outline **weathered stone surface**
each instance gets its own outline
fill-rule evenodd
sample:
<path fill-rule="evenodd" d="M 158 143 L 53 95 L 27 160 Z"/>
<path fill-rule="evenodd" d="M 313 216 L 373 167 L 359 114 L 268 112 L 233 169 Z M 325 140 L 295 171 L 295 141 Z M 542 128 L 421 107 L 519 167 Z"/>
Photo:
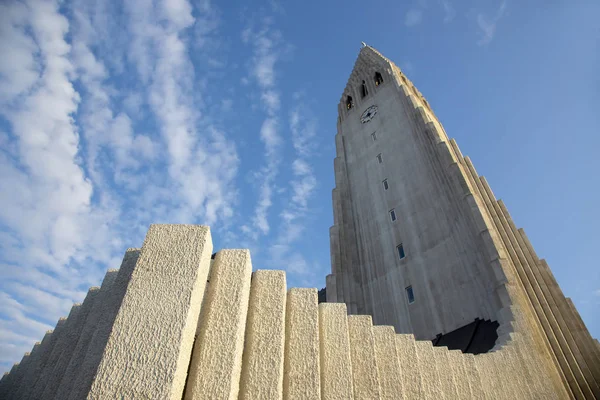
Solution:
<path fill-rule="evenodd" d="M 41 398 L 46 399 L 52 399 L 55 395 L 64 373 L 70 361 L 86 321 L 88 315 L 100 290 L 97 286 L 89 290 L 84 300 L 78 313 L 74 318 L 70 315 L 67 321 L 69 327 L 56 347 L 60 349 L 60 354 L 54 363 L 52 370 L 48 375 Z M 106 274 L 116 274 L 116 270 L 109 270 Z"/>
<path fill-rule="evenodd" d="M 353 382 L 352 365 L 350 355 L 350 342 L 348 330 L 347 315 L 347 310 L 345 304 L 341 303 L 321 303 L 319 306 L 319 329 L 321 384 L 321 399 L 326 400 L 341 399 L 352 399 L 354 395 L 353 386 Z"/>
<path fill-rule="evenodd" d="M 375 343 L 373 333 L 372 321 L 370 316 L 352 315 L 347 317 L 348 319 L 353 378 L 354 382 L 354 395 L 355 399 L 370 399 L 379 398 L 381 394 L 377 365 L 375 355 Z"/>
<path fill-rule="evenodd" d="M 99 366 L 88 396 L 91 399 L 120 398 L 148 398 L 181 399 L 185 383 L 212 251 L 212 242 L 209 227 L 182 225 L 152 225 L 149 230 L 114 323 Z"/>
<path fill-rule="evenodd" d="M 207 392 L 215 398 L 237 399 L 238 395 L 244 343 L 244 337 L 250 290 L 250 283 L 252 268 L 249 250 L 223 250 L 217 253 L 211 272 L 211 278 L 199 323 L 199 333 L 192 357 L 184 399 L 202 398 Z"/>
<path fill-rule="evenodd" d="M 373 333 L 375 348 L 375 352 L 381 399 L 401 399 L 405 398 L 402 383 L 402 374 L 400 367 L 396 345 L 394 328 L 389 326 L 373 326 Z"/>
<path fill-rule="evenodd" d="M 121 268 L 118 273 L 111 271 L 107 272 L 85 321 L 65 370 L 59 383 L 56 392 L 56 399 L 78 399 L 85 398 L 90 386 L 98 364 L 100 360 L 104 347 L 95 347 L 96 353 L 100 352 L 95 363 L 84 364 L 91 340 L 97 330 L 106 330 L 110 331 L 114 317 L 110 320 L 104 319 L 104 311 L 106 306 L 117 296 L 109 296 L 112 287 L 117 275 L 124 270 Z"/>
<path fill-rule="evenodd" d="M 257 270 L 252 276 L 245 339 L 239 398 L 248 400 L 264 398 L 273 399 L 281 399 L 283 395 L 283 379 L 284 361 L 286 296 L 287 290 L 285 273 L 280 271 Z"/>
<path fill-rule="evenodd" d="M 321 395 L 320 384 L 319 328 L 317 289 L 290 289 L 287 294 L 286 313 L 286 336 L 284 370 L 284 383 L 283 387 L 285 399 L 319 399 Z"/>

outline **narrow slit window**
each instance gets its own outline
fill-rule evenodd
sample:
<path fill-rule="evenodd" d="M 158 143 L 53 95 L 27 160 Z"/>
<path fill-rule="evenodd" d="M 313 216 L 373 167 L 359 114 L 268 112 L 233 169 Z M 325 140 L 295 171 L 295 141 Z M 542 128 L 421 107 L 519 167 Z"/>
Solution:
<path fill-rule="evenodd" d="M 364 80 L 362 82 L 362 88 L 361 93 L 363 98 L 367 96 L 368 94 L 368 92 L 366 84 Z"/>
<path fill-rule="evenodd" d="M 373 141 L 376 141 L 377 139 L 376 133 L 374 131 L 371 135 Z"/>
<path fill-rule="evenodd" d="M 395 209 L 393 209 L 389 211 L 390 217 L 390 218 L 392 222 L 396 220 L 396 216 Z"/>
<path fill-rule="evenodd" d="M 411 304 L 415 302 L 414 293 L 412 286 L 408 286 L 407 288 L 406 286 L 406 290 L 408 301 L 408 303 Z"/>
<path fill-rule="evenodd" d="M 383 180 L 382 182 L 384 189 L 384 190 L 388 190 L 389 186 L 388 185 L 387 179 Z"/>
<path fill-rule="evenodd" d="M 353 106 L 353 100 L 351 96 L 347 96 L 346 104 L 347 110 L 350 110 Z"/>
<path fill-rule="evenodd" d="M 399 258 L 400 259 L 406 258 L 405 257 L 405 252 L 403 246 L 403 244 L 402 243 L 397 246 L 397 250 Z"/>
<path fill-rule="evenodd" d="M 380 164 L 382 163 L 382 156 L 380 152 L 377 156 L 377 159 Z"/>

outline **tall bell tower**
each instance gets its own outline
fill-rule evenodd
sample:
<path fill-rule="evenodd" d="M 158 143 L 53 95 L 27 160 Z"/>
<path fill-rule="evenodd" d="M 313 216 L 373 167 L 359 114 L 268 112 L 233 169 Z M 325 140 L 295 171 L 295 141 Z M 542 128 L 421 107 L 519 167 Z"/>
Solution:
<path fill-rule="evenodd" d="M 330 229 L 332 272 L 327 279 L 327 301 L 344 301 L 351 313 L 372 315 L 374 323 L 394 325 L 398 332 L 413 333 L 424 340 L 434 338 L 437 334 L 450 332 L 479 318 L 494 319 L 494 312 L 501 307 L 496 289 L 499 283 L 482 250 L 482 238 L 462 202 L 461 195 L 451 183 L 445 162 L 438 154 L 436 139 L 427 133 L 427 124 L 420 124 L 419 118 L 433 125 L 441 140 L 448 142 L 444 131 L 425 99 L 396 66 L 371 47 L 365 45 L 361 50 L 340 102 L 336 141 L 335 176 L 336 187 L 333 191 L 334 224 Z"/>

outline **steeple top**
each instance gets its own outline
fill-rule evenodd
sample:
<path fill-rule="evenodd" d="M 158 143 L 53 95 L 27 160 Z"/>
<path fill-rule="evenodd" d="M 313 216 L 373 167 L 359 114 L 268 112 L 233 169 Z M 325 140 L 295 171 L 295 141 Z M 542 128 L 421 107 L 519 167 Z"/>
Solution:
<path fill-rule="evenodd" d="M 367 97 L 369 93 L 374 94 L 377 90 L 379 85 L 386 81 L 391 79 L 393 73 L 392 71 L 397 68 L 392 62 L 372 47 L 361 41 L 362 46 L 360 50 L 349 78 L 345 89 L 340 100 L 339 109 L 340 113 L 348 111 L 362 102 L 362 99 Z"/>

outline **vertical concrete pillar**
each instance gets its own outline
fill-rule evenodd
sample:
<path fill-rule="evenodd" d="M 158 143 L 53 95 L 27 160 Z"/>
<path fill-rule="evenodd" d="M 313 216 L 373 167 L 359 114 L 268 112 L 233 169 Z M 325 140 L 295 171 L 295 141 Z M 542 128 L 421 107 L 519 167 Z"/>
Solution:
<path fill-rule="evenodd" d="M 16 373 L 17 374 L 13 374 L 12 381 L 12 394 L 16 399 L 20 390 L 21 394 L 25 388 L 24 385 L 24 381 L 26 381 L 28 376 L 31 374 L 35 367 L 39 358 L 39 350 L 41 343 L 37 341 L 34 345 L 25 364 L 22 360 Z M 0 389 L 0 398 L 9 398 L 8 393 L 3 394 L 3 393 Z"/>
<path fill-rule="evenodd" d="M 463 353 L 459 350 L 447 350 L 447 355 L 449 367 L 449 371 L 452 375 L 457 396 L 456 398 L 473 398 L 470 386 L 470 381 L 467 372 L 465 363 L 466 363 Z"/>
<path fill-rule="evenodd" d="M 41 344 L 39 351 L 40 355 L 35 364 L 35 368 L 32 368 L 28 374 L 27 381 L 23 381 L 21 385 L 24 389 L 24 391 L 21 398 L 26 399 L 38 399 L 41 394 L 37 392 L 35 386 L 37 383 L 39 378 L 49 366 L 48 365 L 48 361 L 56 343 L 60 337 L 66 321 L 66 317 L 61 317 L 57 323 L 54 329 L 46 342 Z"/>
<path fill-rule="evenodd" d="M 112 324 L 105 328 L 106 320 L 103 318 L 107 308 L 107 304 L 112 300 L 111 289 L 118 273 L 109 271 L 105 276 L 86 318 L 82 321 L 83 325 L 80 333 L 71 355 L 55 393 L 56 399 L 68 399 L 70 395 L 74 399 L 80 399 L 86 396 L 101 356 L 101 352 L 91 371 L 88 371 L 90 368 L 89 364 L 84 364 L 89 345 L 97 329 L 112 329 Z M 122 265 L 118 275 L 124 270 Z"/>
<path fill-rule="evenodd" d="M 71 322 L 70 326 L 63 336 L 63 340 L 60 346 L 62 350 L 60 355 L 54 364 L 54 367 L 51 374 L 49 375 L 41 398 L 48 399 L 52 399 L 55 395 L 64 373 L 70 361 L 79 339 L 86 320 L 89 313 L 100 290 L 97 286 L 89 289 L 87 294 L 76 317 L 72 321 L 70 315 L 67 323 Z M 107 274 L 116 274 L 117 270 L 110 270 Z"/>
<path fill-rule="evenodd" d="M 28 377 L 30 376 L 31 372 L 35 367 L 39 358 L 40 342 L 35 342 L 26 363 L 22 359 L 18 368 L 11 378 L 12 383 L 11 384 L 12 387 L 10 395 L 18 400 L 19 392 L 23 392 Z M 9 398 L 9 393 L 0 389 L 0 399 Z"/>
<path fill-rule="evenodd" d="M 15 388 L 14 381 L 18 371 L 19 367 L 19 362 L 14 363 L 9 373 L 4 376 L 1 382 L 0 389 L 0 398 L 7 399 L 11 398 L 13 392 L 19 388 Z"/>
<path fill-rule="evenodd" d="M 477 181 L 481 192 L 502 241 L 503 246 L 508 253 L 516 272 L 515 278 L 528 300 L 527 305 L 523 302 L 522 306 L 528 308 L 531 316 L 529 326 L 530 334 L 535 336 L 543 343 L 553 359 L 555 366 L 554 371 L 548 370 L 549 374 L 555 374 L 578 396 L 583 396 L 583 392 L 576 377 L 576 371 L 572 371 L 569 355 L 564 353 L 560 343 L 561 336 L 559 331 L 554 330 L 552 322 L 556 322 L 546 314 L 547 304 L 540 292 L 540 288 L 532 274 L 528 264 L 524 261 L 522 250 L 515 246 L 510 236 L 511 232 L 490 187 L 484 177 L 480 177 Z M 470 160 L 466 158 L 467 163 L 472 168 Z"/>
<path fill-rule="evenodd" d="M 250 400 L 262 398 L 274 399 L 281 399 L 283 395 L 283 382 L 285 331 L 286 279 L 284 271 L 276 271 L 258 270 L 252 274 L 245 338 L 240 386 L 239 400 Z"/>
<path fill-rule="evenodd" d="M 116 317 L 94 380 L 88 395 L 88 399 L 123 398 L 146 398 L 181 399 L 184 387 L 212 253 L 212 242 L 209 228 L 204 226 L 178 225 L 152 225 L 147 233 L 143 246 Z"/>
<path fill-rule="evenodd" d="M 390 326 L 373 326 L 373 332 L 375 348 L 375 353 L 379 379 L 380 395 L 380 399 L 404 399 L 404 390 L 402 384 L 402 372 L 400 367 L 396 345 L 394 328 Z"/>
<path fill-rule="evenodd" d="M 344 399 L 354 399 L 353 384 L 352 365 L 350 357 L 350 342 L 348 328 L 346 304 L 341 303 L 321 303 L 319 306 L 319 331 L 321 379 L 321 399 L 325 400 Z"/>
<path fill-rule="evenodd" d="M 595 353 L 595 359 L 593 359 L 593 364 L 600 367 L 600 346 L 598 346 L 598 340 L 593 338 L 590 333 L 582 319 L 573 302 L 571 298 L 565 298 L 568 307 L 575 321 L 576 325 L 576 329 L 583 341 L 589 343 L 586 347 L 589 351 L 593 357 Z"/>
<path fill-rule="evenodd" d="M 502 399 L 506 398 L 500 390 L 500 387 L 497 383 L 497 372 L 495 371 L 494 364 L 496 362 L 493 358 L 493 354 L 489 353 L 484 354 L 475 355 L 475 364 L 480 377 L 485 399 L 489 400 Z"/>
<path fill-rule="evenodd" d="M 600 359 L 588 331 L 584 326 L 583 330 L 579 325 L 576 317 L 569 306 L 565 297 L 545 260 L 541 260 L 537 259 L 537 265 L 547 284 L 549 290 L 565 322 L 569 334 L 578 350 L 578 353 L 581 358 L 580 363 L 585 363 L 590 370 L 593 377 L 596 389 L 600 380 Z M 527 247 L 531 246 L 524 233 L 520 229 L 520 233 L 526 243 Z"/>
<path fill-rule="evenodd" d="M 415 346 L 417 358 L 419 366 L 418 367 L 422 377 L 423 387 L 423 398 L 428 399 L 445 399 L 444 393 L 442 390 L 439 373 L 436 367 L 436 361 L 432 344 L 430 341 L 415 341 Z"/>
<path fill-rule="evenodd" d="M 52 376 L 59 358 L 66 349 L 71 337 L 73 327 L 79 317 L 81 309 L 81 303 L 75 303 L 72 307 L 70 312 L 66 320 L 60 336 L 56 341 L 52 351 L 48 358 L 47 367 L 42 371 L 38 377 L 32 393 L 33 393 L 34 398 L 44 398 L 43 393 L 47 384 Z M 100 289 L 97 287 L 91 287 L 88 292 L 96 292 Z"/>
<path fill-rule="evenodd" d="M 465 368 L 465 377 L 468 381 L 470 390 L 472 395 L 471 399 L 485 399 L 485 395 L 483 390 L 480 376 L 475 364 L 475 356 L 472 354 L 462 354 L 462 358 L 464 362 Z"/>
<path fill-rule="evenodd" d="M 293 288 L 288 291 L 286 307 L 286 336 L 284 370 L 284 399 L 320 399 L 321 392 L 320 387 L 319 325 L 317 289 L 303 289 Z"/>
<path fill-rule="evenodd" d="M 187 386 L 185 392 L 185 399 L 195 399 L 205 397 L 208 393 L 213 398 L 234 399 L 238 398 L 244 341 L 244 336 L 250 291 L 250 284 L 252 268 L 249 251 L 245 250 L 223 250 L 217 253 L 211 272 L 211 278 L 199 326 L 199 333 L 191 361 Z"/>
<path fill-rule="evenodd" d="M 447 347 L 433 347 L 435 363 L 435 367 L 437 370 L 444 397 L 450 399 L 459 398 L 454 380 L 455 370 L 454 371 L 455 366 L 450 364 Z"/>
<path fill-rule="evenodd" d="M 350 315 L 348 319 L 353 377 L 354 391 L 355 399 L 374 399 L 379 398 L 381 393 L 380 389 L 376 358 L 375 357 L 375 346 L 371 316 L 359 315 Z"/>
<path fill-rule="evenodd" d="M 536 263 L 527 249 L 504 203 L 500 199 L 497 203 L 498 213 L 507 233 L 509 239 L 534 289 L 534 293 L 538 298 L 551 329 L 570 368 L 574 375 L 578 385 L 587 397 L 593 394 L 600 397 L 600 387 L 597 387 L 590 371 L 574 341 L 562 316 Z M 486 181 L 483 186 L 490 192 L 489 186 Z"/>
<path fill-rule="evenodd" d="M 31 386 L 35 384 L 36 377 L 34 372 L 44 351 L 44 348 L 49 345 L 53 331 L 51 330 L 46 332 L 41 342 L 37 343 L 30 355 L 31 359 L 27 371 L 18 387 L 14 387 L 14 391 L 13 394 L 14 398 L 19 399 L 25 398 L 25 394 L 31 389 Z"/>
<path fill-rule="evenodd" d="M 15 366 L 17 366 L 12 373 L 12 382 L 11 384 L 12 388 L 9 392 L 7 398 L 13 396 L 20 386 L 29 369 L 31 362 L 31 352 L 25 352 L 20 362 Z"/>
<path fill-rule="evenodd" d="M 425 373 L 420 369 L 421 366 L 417 357 L 415 341 L 413 334 L 396 334 L 396 346 L 401 373 L 404 399 L 415 399 L 424 398 L 423 384 L 422 380 Z"/>

